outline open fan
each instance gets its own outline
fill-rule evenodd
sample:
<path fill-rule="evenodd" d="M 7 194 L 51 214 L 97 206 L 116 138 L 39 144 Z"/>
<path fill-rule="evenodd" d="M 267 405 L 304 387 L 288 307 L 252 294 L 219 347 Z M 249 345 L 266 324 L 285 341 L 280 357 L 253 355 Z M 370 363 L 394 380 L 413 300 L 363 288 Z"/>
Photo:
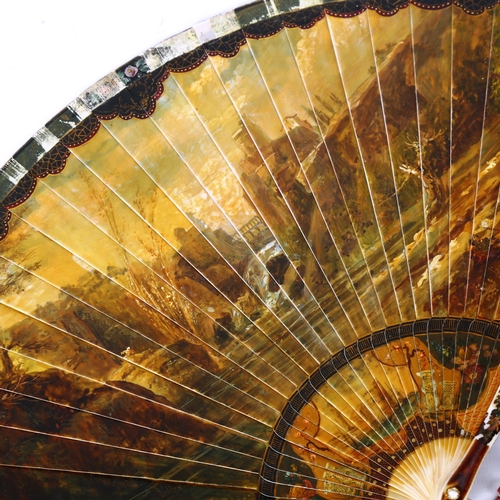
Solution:
<path fill-rule="evenodd" d="M 57 115 L 0 170 L 0 456 L 1 494 L 6 498 L 352 499 L 464 498 L 478 466 L 500 427 L 499 271 L 500 119 L 500 12 L 493 1 L 438 2 L 275 0 L 251 4 L 163 42 L 104 78 Z"/>

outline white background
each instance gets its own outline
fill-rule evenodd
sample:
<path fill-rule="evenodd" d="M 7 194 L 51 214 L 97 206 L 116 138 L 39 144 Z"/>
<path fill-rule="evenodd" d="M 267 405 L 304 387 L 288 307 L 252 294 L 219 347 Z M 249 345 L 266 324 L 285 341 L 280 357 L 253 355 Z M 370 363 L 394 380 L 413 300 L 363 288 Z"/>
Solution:
<path fill-rule="evenodd" d="M 142 52 L 165 39 L 212 17 L 248 2 L 244 0 L 140 0 L 134 4 L 115 0 L 87 0 L 80 2 L 69 0 L 3 0 L 0 7 L 0 166 L 4 164 L 33 134 L 77 96 L 98 80 Z"/>
<path fill-rule="evenodd" d="M 247 2 L 243 0 L 139 0 L 135 4 L 112 0 L 86 0 L 82 2 L 66 0 L 3 1 L 0 11 L 0 166 L 4 164 L 34 133 L 77 96 L 103 76 L 162 40 L 210 18 Z M 470 496 L 471 500 L 492 500 L 496 498 L 496 490 L 500 483 L 500 438 L 484 464 Z"/>

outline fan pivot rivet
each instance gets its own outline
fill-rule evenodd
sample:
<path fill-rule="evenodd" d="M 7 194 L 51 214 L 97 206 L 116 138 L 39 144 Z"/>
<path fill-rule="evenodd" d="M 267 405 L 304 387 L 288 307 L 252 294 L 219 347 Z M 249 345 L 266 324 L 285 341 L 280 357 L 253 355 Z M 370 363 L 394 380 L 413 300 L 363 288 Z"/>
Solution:
<path fill-rule="evenodd" d="M 460 490 L 456 487 L 449 487 L 445 492 L 445 496 L 444 494 L 445 499 L 450 500 L 459 500 L 460 498 Z"/>

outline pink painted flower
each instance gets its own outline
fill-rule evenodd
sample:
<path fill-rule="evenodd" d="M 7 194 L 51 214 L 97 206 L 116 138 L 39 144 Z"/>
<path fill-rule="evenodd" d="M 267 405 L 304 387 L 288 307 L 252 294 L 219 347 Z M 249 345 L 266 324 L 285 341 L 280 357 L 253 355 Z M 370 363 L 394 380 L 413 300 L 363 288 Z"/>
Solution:
<path fill-rule="evenodd" d="M 137 67 L 130 65 L 126 67 L 124 71 L 125 76 L 129 77 L 130 78 L 135 77 L 138 72 L 139 71 Z"/>

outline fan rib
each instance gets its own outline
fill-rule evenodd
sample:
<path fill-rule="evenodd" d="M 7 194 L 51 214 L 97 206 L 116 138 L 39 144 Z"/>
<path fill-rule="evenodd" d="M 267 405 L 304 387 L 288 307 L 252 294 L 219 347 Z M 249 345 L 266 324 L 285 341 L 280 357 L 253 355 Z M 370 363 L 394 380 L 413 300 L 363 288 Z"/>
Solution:
<path fill-rule="evenodd" d="M 355 282 L 354 269 L 347 264 L 340 247 L 340 243 L 336 241 L 331 223 L 328 222 L 323 204 L 318 201 L 326 196 L 321 197 L 320 190 L 314 186 L 314 180 L 309 172 L 305 170 L 305 160 L 302 164 L 304 176 L 310 190 L 314 197 L 316 205 L 321 215 L 325 227 L 338 255 L 338 259 L 341 261 L 346 276 L 355 294 L 366 317 L 368 323 L 372 331 L 383 326 L 387 320 L 384 316 L 379 296 L 376 292 L 371 276 L 367 273 L 369 277 L 368 282 L 372 284 L 370 294 L 375 294 L 376 299 L 374 305 L 372 299 L 368 303 L 367 291 L 364 287 L 369 289 L 370 285 L 362 283 L 367 278 L 361 279 L 358 277 Z M 329 165 L 336 178 L 338 185 L 338 180 L 331 155 L 326 143 L 326 139 L 317 114 L 308 86 L 297 59 L 297 55 L 293 47 L 290 37 L 290 30 L 296 29 L 286 27 L 284 31 L 301 83 L 307 96 L 307 101 L 314 119 L 314 123 L 319 131 L 320 142 L 315 151 L 318 155 L 324 147 L 328 158 Z M 337 275 L 332 284 L 334 286 L 341 286 L 342 277 Z M 345 197 L 341 194 L 343 203 L 347 214 L 349 214 L 349 210 L 345 202 Z M 363 261 L 366 267 L 366 262 L 363 255 Z M 336 207 L 339 212 L 341 207 Z M 377 313 L 377 317 L 372 317 Z"/>
<path fill-rule="evenodd" d="M 91 219 L 81 212 L 66 199 L 64 198 L 55 191 L 48 187 L 51 191 L 75 211 L 96 227 L 101 232 L 122 248 L 124 252 L 131 255 L 137 260 L 167 286 L 200 311 L 202 311 L 201 307 L 193 302 L 192 300 L 173 286 L 174 285 L 162 277 L 153 269 L 133 254 L 120 243 L 118 235 L 110 235 L 105 230 L 94 223 Z M 90 169 L 91 175 L 96 177 L 96 179 L 109 189 L 115 197 L 125 204 L 130 211 L 134 211 L 134 214 L 151 229 L 152 233 L 162 239 L 162 242 L 166 243 L 170 248 L 175 250 L 165 238 L 161 237 L 155 229 L 153 228 L 138 214 L 117 194 L 101 179 Z M 251 323 L 255 323 L 240 309 L 235 306 L 225 294 L 206 278 L 209 283 L 216 289 L 225 300 L 237 309 L 239 313 L 247 319 Z M 305 368 L 300 367 L 299 362 L 301 361 L 305 364 L 305 360 L 291 360 L 289 356 L 283 348 L 279 346 L 274 341 L 274 346 L 288 356 L 289 360 L 302 370 Z M 261 329 L 258 325 L 256 325 L 265 337 L 266 337 L 273 343 L 268 334 Z M 208 313 L 202 312 L 206 315 Z M 154 307 L 152 303 L 150 305 Z"/>
<path fill-rule="evenodd" d="M 179 323 L 175 321 L 175 320 L 164 315 L 161 315 L 165 317 L 171 322 L 177 326 L 183 331 L 189 335 L 193 335 L 193 333 L 188 330 L 183 326 Z M 49 283 L 35 273 L 32 273 L 22 266 L 20 266 L 24 271 L 29 273 L 31 275 L 37 276 L 38 279 L 42 279 L 44 282 Z M 201 339 L 196 338 L 200 341 L 204 343 L 206 343 Z M 52 286 L 58 287 L 52 283 Z M 163 314 L 159 311 L 156 311 L 160 314 Z M 219 353 L 223 356 L 225 355 L 221 353 Z M 113 319 L 116 321 L 114 317 Z M 80 299 L 76 299 L 79 300 L 80 302 Z M 110 317 L 109 314 L 108 317 Z M 213 347 L 210 348 L 213 349 Z M 235 363 L 235 361 L 232 362 Z"/>
<path fill-rule="evenodd" d="M 207 457 L 212 449 L 226 453 L 233 454 L 237 457 L 246 458 L 251 461 L 258 459 L 260 460 L 260 453 L 250 454 L 237 449 L 233 449 L 211 443 L 209 444 L 203 441 L 187 436 L 181 436 L 167 430 L 159 429 L 151 427 L 128 420 L 124 420 L 119 418 L 60 403 L 55 401 L 51 401 L 40 398 L 33 395 L 4 388 L 0 388 L 8 397 L 17 398 L 26 398 L 27 400 L 40 402 L 52 406 L 72 412 L 78 412 L 89 416 L 93 418 L 97 417 L 98 421 L 102 420 L 121 424 L 127 427 L 135 428 L 144 434 L 153 433 L 162 435 L 171 442 L 174 441 L 181 450 L 187 446 L 194 444 L 199 446 L 200 450 L 195 457 L 201 461 L 202 458 Z M 95 425 L 105 425 L 101 423 Z M 7 399 L 3 396 L 3 400 Z"/>
<path fill-rule="evenodd" d="M 218 399 L 225 395 L 221 388 L 216 386 L 215 382 L 211 382 L 209 386 L 204 389 L 206 393 L 198 389 L 189 387 L 185 384 L 170 378 L 158 372 L 144 366 L 128 357 L 122 357 L 85 339 L 79 337 L 57 326 L 36 318 L 17 308 L 2 301 L 0 301 L 1 306 L 7 307 L 19 312 L 36 323 L 41 323 L 53 331 L 57 331 L 66 335 L 75 340 L 77 344 L 81 343 L 86 344 L 106 354 L 117 361 L 124 361 L 126 365 L 135 367 L 142 371 L 150 373 L 157 377 L 183 389 L 189 393 L 193 393 L 202 399 L 211 400 L 217 405 L 231 409 L 242 416 L 250 418 L 266 426 L 270 427 L 273 417 L 277 417 L 277 409 L 259 400 L 253 396 L 221 379 L 219 379 L 222 383 L 232 388 L 240 395 L 238 399 L 234 393 L 229 399 L 233 402 L 242 399 L 251 398 L 258 407 L 254 409 L 249 409 L 250 403 L 245 404 L 242 408 L 239 409 L 233 406 L 229 406 Z M 205 371 L 204 376 L 209 380 L 215 377 L 209 372 Z M 211 395 L 212 391 L 217 393 Z M 77 372 L 71 372 L 77 375 Z M 267 414 L 269 410 L 271 414 Z"/>
<path fill-rule="evenodd" d="M 170 321 L 172 321 L 182 327 L 179 323 L 165 315 L 164 313 L 155 309 L 162 317 L 164 317 Z M 133 291 L 127 290 L 130 293 L 136 296 L 139 301 L 146 303 L 144 304 L 148 304 L 148 307 L 154 307 L 149 304 L 142 298 L 137 296 Z M 117 281 L 109 277 L 106 277 L 109 281 L 118 285 L 118 286 L 122 286 L 121 284 L 116 282 Z M 264 354 L 268 355 L 268 351 L 264 351 Z M 201 311 L 203 315 L 207 314 L 203 311 Z M 49 238 L 52 242 L 52 239 L 45 235 L 45 237 Z M 61 248 L 65 248 L 63 246 L 58 244 Z M 39 230 L 40 234 L 43 234 L 41 230 Z M 221 325 L 220 325 L 222 329 L 225 326 Z M 193 306 L 197 307 L 194 303 Z M 84 258 L 80 260 L 84 261 Z M 89 262 L 85 264 L 89 265 Z M 68 251 L 67 249 L 64 250 Z M 251 350 L 254 352 L 256 351 Z"/>
<path fill-rule="evenodd" d="M 254 436 L 222 424 L 217 423 L 181 409 L 171 407 L 164 403 L 149 398 L 133 392 L 128 391 L 119 387 L 92 378 L 81 374 L 75 374 L 79 377 L 89 382 L 102 387 L 110 388 L 114 391 L 128 395 L 164 408 L 173 410 L 177 413 L 192 417 L 192 418 L 201 422 L 205 425 L 210 425 L 222 429 L 226 432 L 236 435 L 257 443 L 266 443 L 266 439 Z M 66 373 L 74 374 L 70 370 L 39 360 L 25 354 L 13 351 L 9 349 L 0 346 L 1 351 L 12 352 L 26 359 Z"/>
<path fill-rule="evenodd" d="M 340 62 L 339 63 L 339 73 L 342 83 L 345 98 L 351 124 L 354 132 L 354 136 L 361 163 L 364 178 L 370 199 L 371 207 L 375 216 L 375 224 L 377 228 L 379 238 L 382 243 L 383 240 L 381 229 L 376 215 L 377 213 L 373 196 L 371 189 L 366 167 L 361 150 L 360 141 L 356 129 L 352 112 L 351 105 L 346 86 L 345 81 Z M 381 246 L 387 267 L 389 269 L 388 273 L 395 299 L 395 302 L 400 320 L 402 319 L 401 308 L 395 290 L 393 278 L 389 267 L 387 254 L 384 246 L 381 242 Z M 328 25 L 332 41 L 332 45 L 335 55 L 337 61 L 339 61 L 339 57 L 332 26 L 330 23 L 330 19 L 328 19 Z"/>
<path fill-rule="evenodd" d="M 370 22 L 370 11 L 367 11 L 367 23 L 372 52 L 379 98 L 384 131 L 385 134 L 384 141 L 387 145 L 387 151 L 392 178 L 394 193 L 388 198 L 394 198 L 401 236 L 401 240 L 404 258 L 405 259 L 409 283 L 409 288 L 413 309 L 414 317 L 418 319 L 418 314 L 412 280 L 412 275 L 406 246 L 405 233 L 403 226 L 398 190 L 395 174 L 393 156 L 391 148 L 391 142 L 388 129 L 384 100 L 380 78 L 380 74 L 379 65 L 375 53 L 374 43 L 372 29 Z"/>
<path fill-rule="evenodd" d="M 297 335 L 298 331 L 296 326 L 294 327 L 292 332 L 292 325 L 288 326 L 283 323 L 283 319 L 276 315 L 273 310 L 269 309 L 270 313 L 276 316 L 283 324 L 283 325 L 290 333 L 294 333 L 303 344 L 305 348 L 309 350 L 316 347 L 309 342 L 306 345 Z M 237 272 L 227 258 L 224 257 L 219 250 L 198 228 L 196 228 L 200 235 L 204 237 L 208 244 L 213 247 L 216 252 L 220 255 L 234 271 L 238 274 Z M 319 353 L 320 357 L 320 360 L 324 360 L 324 354 L 322 353 L 326 350 L 327 352 L 331 354 L 331 351 L 326 348 L 320 337 L 316 337 L 315 340 L 319 340 L 320 344 L 317 349 L 322 345 L 324 346 L 323 352 L 322 352 L 318 352 L 315 357 L 317 358 Z M 171 196 L 167 193 L 164 193 L 178 209 L 186 216 L 187 216 L 185 212 L 179 207 L 177 202 L 173 200 Z M 261 263 L 262 267 L 265 268 L 264 264 L 251 247 L 246 243 L 249 250 Z M 290 302 L 290 307 L 294 308 L 304 319 L 306 321 L 308 320 L 299 309 L 294 305 Z M 244 242 L 245 240 L 243 236 L 242 236 L 237 227 L 233 226 L 240 236 Z M 140 164 L 142 163 L 136 158 L 134 156 L 132 152 L 128 153 Z M 264 301 L 254 292 L 253 293 L 264 305 Z M 186 164 L 193 176 L 195 175 L 190 167 Z M 233 224 L 226 214 L 225 216 L 229 223 Z M 275 278 L 270 275 L 271 279 L 275 281 L 277 285 L 280 285 L 276 282 Z M 180 255 L 183 255 L 181 250 L 176 249 Z M 197 178 L 197 182 L 200 182 L 204 189 L 207 189 L 201 183 Z M 126 146 L 122 143 L 122 147 L 126 148 Z M 191 264 L 196 268 L 195 264 L 191 262 Z M 119 138 L 115 136 L 118 141 L 120 142 Z M 243 277 L 239 275 L 242 280 L 244 281 Z M 226 161 L 230 167 L 229 162 L 226 159 Z M 222 213 L 222 208 L 218 207 L 221 211 Z M 282 292 L 287 295 L 285 291 Z M 310 326 L 314 329 L 313 325 Z M 247 283 L 249 287 L 251 285 Z M 217 202 L 214 200 L 215 204 Z M 188 258 L 185 256 L 186 260 Z M 315 353 L 311 353 L 312 355 Z M 112 131 L 109 132 L 113 133 Z"/>

